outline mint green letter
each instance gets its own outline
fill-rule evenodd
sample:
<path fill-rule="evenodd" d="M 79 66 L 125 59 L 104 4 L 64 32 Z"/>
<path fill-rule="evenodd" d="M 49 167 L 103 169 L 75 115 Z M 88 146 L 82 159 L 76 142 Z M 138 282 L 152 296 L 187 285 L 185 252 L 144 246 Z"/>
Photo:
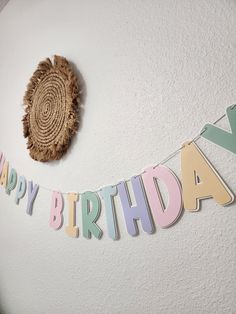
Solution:
<path fill-rule="evenodd" d="M 232 133 L 226 131 L 222 129 L 215 126 L 216 125 L 206 124 L 205 126 L 202 130 L 201 136 L 214 143 L 236 154 L 236 105 L 234 105 L 227 108 L 226 113 L 230 124 L 231 130 Z"/>
<path fill-rule="evenodd" d="M 99 196 L 95 193 L 91 192 L 86 192 L 82 194 L 82 211 L 83 231 L 83 236 L 86 238 L 90 239 L 92 233 L 97 239 L 101 238 L 102 234 L 102 230 L 96 225 L 96 221 L 97 221 L 100 215 L 101 209 L 101 204 Z"/>

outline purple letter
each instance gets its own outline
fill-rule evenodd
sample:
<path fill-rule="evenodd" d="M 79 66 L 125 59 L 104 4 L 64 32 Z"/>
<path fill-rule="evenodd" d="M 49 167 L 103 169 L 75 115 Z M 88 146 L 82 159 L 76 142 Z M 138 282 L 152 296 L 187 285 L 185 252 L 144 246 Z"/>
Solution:
<path fill-rule="evenodd" d="M 138 234 L 136 219 L 140 219 L 144 231 L 148 233 L 153 233 L 154 230 L 145 194 L 144 194 L 142 185 L 141 176 L 135 176 L 131 178 L 132 184 L 136 201 L 137 206 L 132 206 L 129 193 L 127 188 L 127 184 L 125 182 L 121 182 L 117 185 L 120 198 L 123 209 L 127 230 L 130 235 L 134 236 Z"/>

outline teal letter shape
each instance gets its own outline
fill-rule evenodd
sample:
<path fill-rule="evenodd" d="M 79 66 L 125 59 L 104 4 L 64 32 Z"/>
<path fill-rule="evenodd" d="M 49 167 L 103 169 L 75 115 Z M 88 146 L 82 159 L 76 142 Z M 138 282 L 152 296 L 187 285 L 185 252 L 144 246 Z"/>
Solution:
<path fill-rule="evenodd" d="M 96 238 L 100 239 L 102 235 L 102 230 L 96 225 L 96 221 L 97 221 L 100 215 L 101 209 L 101 202 L 99 197 L 96 193 L 90 192 L 89 191 L 82 194 L 82 211 L 83 231 L 83 236 L 88 239 L 90 239 L 92 233 Z"/>
<path fill-rule="evenodd" d="M 203 128 L 201 132 L 201 136 L 214 143 L 236 154 L 236 105 L 232 105 L 234 106 L 231 106 L 226 109 L 226 113 L 230 124 L 231 131 L 232 133 L 226 131 L 222 129 L 210 124 L 206 124 L 204 128 Z"/>
<path fill-rule="evenodd" d="M 108 231 L 109 237 L 113 239 L 114 240 L 118 240 L 119 238 L 119 233 L 117 219 L 116 214 L 114 201 L 114 197 L 117 193 L 117 187 L 115 186 L 107 186 L 102 188 L 100 194 L 104 201 L 105 205 L 106 215 Z"/>

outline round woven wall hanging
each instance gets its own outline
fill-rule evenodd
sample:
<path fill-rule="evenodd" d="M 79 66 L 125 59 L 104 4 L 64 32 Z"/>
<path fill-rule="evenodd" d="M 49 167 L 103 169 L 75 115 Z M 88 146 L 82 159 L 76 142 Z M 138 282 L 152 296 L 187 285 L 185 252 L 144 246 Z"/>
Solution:
<path fill-rule="evenodd" d="M 64 57 L 58 56 L 54 56 L 53 63 L 49 58 L 39 63 L 37 68 L 30 80 L 24 98 L 25 114 L 22 121 L 23 121 L 24 136 L 28 138 L 27 148 L 29 149 L 30 155 L 34 160 L 43 161 L 59 160 L 67 150 L 70 144 L 72 138 L 78 129 L 79 121 L 79 83 L 69 63 Z"/>

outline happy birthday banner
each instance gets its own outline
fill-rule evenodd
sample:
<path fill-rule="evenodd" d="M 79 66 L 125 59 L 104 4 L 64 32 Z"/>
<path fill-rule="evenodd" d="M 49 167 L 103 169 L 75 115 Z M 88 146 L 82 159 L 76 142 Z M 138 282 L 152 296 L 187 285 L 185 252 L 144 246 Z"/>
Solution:
<path fill-rule="evenodd" d="M 111 239 L 117 240 L 119 236 L 114 198 L 118 195 L 120 200 L 127 231 L 132 237 L 138 234 L 137 220 L 140 220 L 143 230 L 149 234 L 153 233 L 155 229 L 155 224 L 163 228 L 169 227 L 177 221 L 183 209 L 193 212 L 199 211 L 201 201 L 208 198 L 212 198 L 219 204 L 225 206 L 234 202 L 234 196 L 219 174 L 196 144 L 196 139 L 202 137 L 236 154 L 236 104 L 227 108 L 226 113 L 212 124 L 206 124 L 198 136 L 191 141 L 185 142 L 180 149 L 175 152 L 181 152 L 181 182 L 172 170 L 162 164 L 174 156 L 173 154 L 155 166 L 146 168 L 141 174 L 133 176 L 130 180 L 124 180 L 115 185 L 106 186 L 94 192 L 88 191 L 84 193 L 63 193 L 51 190 L 52 194 L 49 224 L 52 229 L 57 230 L 61 228 L 64 220 L 63 215 L 64 201 L 63 194 L 67 194 L 68 210 L 68 223 L 64 231 L 71 237 L 79 237 L 79 229 L 76 224 L 76 202 L 81 201 L 82 219 L 82 233 L 85 238 L 90 239 L 92 235 L 98 239 L 102 237 L 103 232 L 99 226 L 98 222 L 103 204 L 105 210 L 108 234 Z M 34 204 L 39 190 L 39 185 L 27 180 L 22 175 L 18 178 L 16 170 L 10 167 L 3 153 L 0 153 L 0 183 L 9 196 L 15 188 L 15 203 L 19 204 L 27 192 L 28 195 L 26 213 L 32 216 Z M 214 125 L 227 115 L 231 131 L 230 133 Z M 158 185 L 159 180 L 166 185 L 168 192 L 168 205 L 164 205 L 162 195 Z M 131 181 L 136 204 L 132 206 L 127 181 Z"/>

